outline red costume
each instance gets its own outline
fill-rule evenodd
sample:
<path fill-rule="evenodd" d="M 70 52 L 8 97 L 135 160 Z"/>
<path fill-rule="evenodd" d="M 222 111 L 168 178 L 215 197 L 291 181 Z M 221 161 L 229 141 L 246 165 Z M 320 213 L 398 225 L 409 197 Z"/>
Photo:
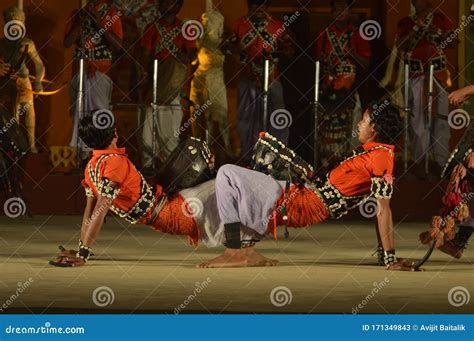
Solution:
<path fill-rule="evenodd" d="M 92 19 L 86 14 L 85 19 L 83 23 L 84 37 L 83 47 L 85 48 L 85 55 L 87 64 L 87 73 L 93 75 L 97 71 L 106 74 L 108 73 L 112 64 L 113 53 L 109 45 L 99 31 Z M 121 17 L 121 12 L 107 0 L 97 1 L 95 8 L 100 17 L 101 28 L 112 33 L 119 38 L 123 40 L 123 33 Z M 80 15 L 81 10 L 77 10 L 72 13 L 68 23 L 67 33 L 72 29 L 73 20 L 76 15 Z M 81 42 L 79 41 L 74 52 L 74 59 L 81 59 Z"/>
<path fill-rule="evenodd" d="M 128 159 L 124 148 L 106 150 L 94 150 L 92 157 L 85 170 L 85 179 L 83 183 L 87 196 L 102 196 L 113 199 L 111 210 L 119 216 L 130 223 L 147 225 L 156 230 L 171 234 L 188 235 L 192 244 L 197 244 L 199 237 L 199 230 L 197 224 L 190 214 L 186 214 L 188 209 L 182 197 L 178 193 L 170 198 L 165 198 L 162 187 L 158 185 L 154 188 L 148 184 L 142 175 Z M 160 214 L 154 214 L 158 208 Z"/>
<path fill-rule="evenodd" d="M 291 45 L 289 35 L 284 24 L 280 21 L 268 15 L 265 19 L 255 21 L 251 21 L 247 16 L 243 16 L 234 23 L 231 30 L 234 35 L 233 40 L 239 43 L 242 49 L 241 58 L 241 63 L 245 65 L 245 75 L 252 79 L 256 78 L 261 81 L 263 77 L 263 62 L 264 58 L 269 58 L 273 63 L 277 63 L 277 57 L 274 53 L 278 51 L 286 51 Z M 272 70 L 270 73 L 271 78 L 276 78 L 278 74 L 277 68 L 271 64 Z"/>
<path fill-rule="evenodd" d="M 185 48 L 190 49 L 196 48 L 195 40 L 187 39 L 182 35 L 182 28 L 183 22 L 179 19 L 175 17 L 175 21 L 171 24 L 164 20 L 157 20 L 157 22 L 150 25 L 145 31 L 145 33 L 141 41 L 141 46 L 147 49 L 153 53 L 155 58 L 161 61 L 166 59 L 171 56 L 177 57 L 179 52 Z"/>
<path fill-rule="evenodd" d="M 441 12 L 435 11 L 427 15 L 421 27 L 417 22 L 418 17 L 405 17 L 398 22 L 398 27 L 397 31 L 398 39 L 402 40 L 415 30 L 416 34 L 415 37 L 410 43 L 407 57 L 410 63 L 411 77 L 421 76 L 428 69 L 431 58 L 435 68 L 435 74 L 442 82 L 447 82 L 449 78 L 446 56 L 444 52 L 444 47 L 438 38 L 452 31 L 453 25 L 450 19 Z"/>
<path fill-rule="evenodd" d="M 350 58 L 347 54 L 352 50 L 354 54 L 369 59 L 371 56 L 371 50 L 368 41 L 360 36 L 359 30 L 350 23 L 342 29 L 339 29 L 336 24 L 330 25 L 327 29 L 320 33 L 317 39 L 315 55 L 317 60 L 322 60 L 327 71 L 334 78 L 330 79 L 328 74 L 324 81 L 326 85 L 331 85 L 336 90 L 344 88 L 351 90 L 354 84 L 357 68 L 357 63 Z"/>

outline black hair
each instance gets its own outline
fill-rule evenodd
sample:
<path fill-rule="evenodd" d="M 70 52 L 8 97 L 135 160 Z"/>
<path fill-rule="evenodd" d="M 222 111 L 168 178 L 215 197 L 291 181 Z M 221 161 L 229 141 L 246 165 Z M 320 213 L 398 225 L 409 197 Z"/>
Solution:
<path fill-rule="evenodd" d="M 346 0 L 347 7 L 350 9 L 351 8 L 352 8 L 355 2 L 355 0 Z M 331 8 L 334 9 L 336 5 L 336 2 L 341 0 L 331 0 Z"/>
<path fill-rule="evenodd" d="M 98 150 L 107 148 L 112 142 L 115 136 L 115 120 L 112 113 L 106 109 L 102 111 L 98 111 L 92 112 L 84 116 L 80 121 L 78 129 L 79 138 L 82 140 L 87 147 Z"/>
<path fill-rule="evenodd" d="M 270 0 L 247 0 L 248 7 L 249 7 L 253 5 L 260 6 L 270 6 Z"/>
<path fill-rule="evenodd" d="M 375 128 L 377 135 L 377 141 L 386 144 L 396 145 L 399 140 L 402 133 L 402 125 L 399 108 L 392 103 L 389 99 L 385 98 L 371 103 L 368 109 L 371 123 L 375 123 Z"/>

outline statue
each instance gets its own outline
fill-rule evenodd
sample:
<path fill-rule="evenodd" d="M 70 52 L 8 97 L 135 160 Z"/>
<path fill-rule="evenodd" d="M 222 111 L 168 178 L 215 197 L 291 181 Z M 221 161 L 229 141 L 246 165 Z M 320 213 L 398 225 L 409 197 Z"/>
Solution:
<path fill-rule="evenodd" d="M 198 67 L 195 73 L 191 86 L 191 99 L 196 105 L 193 115 L 196 123 L 204 121 L 199 119 L 201 115 L 205 115 L 205 124 L 213 141 L 217 136 L 222 136 L 225 148 L 228 154 L 232 155 L 232 150 L 230 142 L 230 131 L 228 121 L 228 108 L 226 88 L 224 80 L 224 72 L 223 68 L 225 57 L 220 47 L 223 40 L 224 26 L 224 17 L 213 5 L 213 0 L 207 0 L 206 11 L 201 17 L 204 32 L 201 38 L 197 41 L 198 53 Z M 194 123 L 194 131 L 196 135 L 198 128 L 198 124 Z"/>
<path fill-rule="evenodd" d="M 10 64 L 11 70 L 14 74 L 13 77 L 4 77 L 4 81 L 7 85 L 4 89 L 0 89 L 4 93 L 1 97 L 16 93 L 13 110 L 17 122 L 20 123 L 22 116 L 25 116 L 24 120 L 28 138 L 29 148 L 32 153 L 37 153 L 35 141 L 35 124 L 34 93 L 41 93 L 43 90 L 42 83 L 45 73 L 45 68 L 34 43 L 31 39 L 25 36 L 25 13 L 18 7 L 14 6 L 9 8 L 4 11 L 5 30 L 5 37 L 0 40 L 0 57 L 5 63 Z M 26 65 L 26 57 L 29 57 L 33 63 L 35 68 L 35 77 L 31 77 L 34 81 L 32 86 L 30 79 L 29 71 Z"/>

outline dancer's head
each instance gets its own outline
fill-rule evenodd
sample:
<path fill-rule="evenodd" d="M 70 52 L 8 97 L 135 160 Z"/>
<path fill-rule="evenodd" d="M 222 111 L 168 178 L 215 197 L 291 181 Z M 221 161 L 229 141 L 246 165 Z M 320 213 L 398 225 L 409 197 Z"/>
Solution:
<path fill-rule="evenodd" d="M 383 99 L 372 103 L 366 111 L 365 111 L 361 120 L 358 124 L 358 138 L 361 143 L 376 142 L 393 145 L 397 143 L 402 133 L 402 127 L 399 109 L 387 99 Z"/>
<path fill-rule="evenodd" d="M 160 0 L 159 3 L 159 10 L 162 16 L 177 16 L 183 6 L 184 0 Z"/>
<path fill-rule="evenodd" d="M 270 4 L 270 0 L 247 0 L 248 8 L 248 16 L 253 18 L 256 19 L 262 19 L 266 18 L 267 14 L 267 11 Z"/>
<path fill-rule="evenodd" d="M 80 121 L 78 131 L 79 137 L 87 147 L 98 150 L 107 149 L 113 145 L 116 145 L 118 138 L 115 126 L 115 119 L 109 110 L 103 110 L 90 113 L 84 116 Z"/>
<path fill-rule="evenodd" d="M 347 21 L 349 18 L 350 14 L 350 10 L 353 4 L 353 0 L 332 0 L 331 3 L 332 14 L 334 19 L 338 21 Z"/>

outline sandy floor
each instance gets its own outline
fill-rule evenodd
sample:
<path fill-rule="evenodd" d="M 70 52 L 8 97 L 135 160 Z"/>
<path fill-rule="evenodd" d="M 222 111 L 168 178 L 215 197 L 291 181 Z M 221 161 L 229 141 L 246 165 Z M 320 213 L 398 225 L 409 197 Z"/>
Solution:
<path fill-rule="evenodd" d="M 455 260 L 437 250 L 425 267 L 428 271 L 413 273 L 391 272 L 375 266 L 375 258 L 371 256 L 375 242 L 373 227 L 362 222 L 352 223 L 324 224 L 308 229 L 290 230 L 290 240 L 264 240 L 257 247 L 266 256 L 279 259 L 280 265 L 272 268 L 196 269 L 195 264 L 217 255 L 223 249 L 191 248 L 184 238 L 164 235 L 141 226 L 130 227 L 110 216 L 94 248 L 96 255 L 85 267 L 64 269 L 51 267 L 46 263 L 56 253 L 59 243 L 71 248 L 77 245 L 80 217 L 41 217 L 17 219 L 0 218 L 0 308 L 5 312 L 46 312 L 114 312 L 139 313 L 148 312 L 181 313 L 206 312 L 221 313 L 260 312 L 345 313 L 379 313 L 467 313 L 473 311 L 474 299 L 458 308 L 448 301 L 448 292 L 455 287 L 465 287 L 464 291 L 454 297 L 454 304 L 474 291 L 473 261 L 474 251 L 468 249 L 463 260 Z M 405 223 L 397 226 L 398 254 L 410 258 L 420 258 L 426 250 L 416 240 L 425 225 Z"/>

